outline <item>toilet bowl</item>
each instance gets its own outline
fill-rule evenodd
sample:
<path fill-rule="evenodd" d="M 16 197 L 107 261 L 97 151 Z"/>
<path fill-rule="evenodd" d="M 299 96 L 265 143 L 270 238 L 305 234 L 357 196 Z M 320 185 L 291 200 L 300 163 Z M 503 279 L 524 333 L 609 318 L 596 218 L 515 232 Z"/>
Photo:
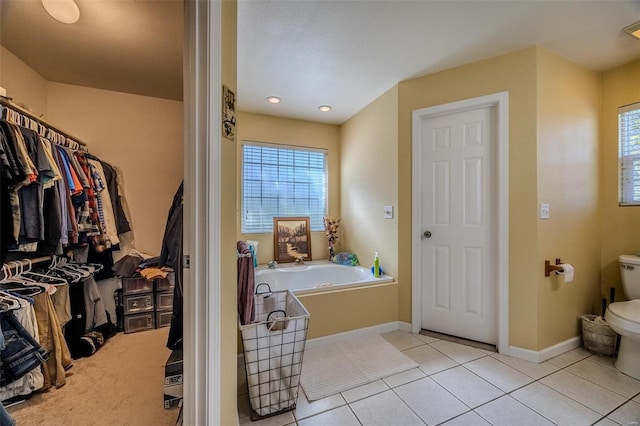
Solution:
<path fill-rule="evenodd" d="M 621 341 L 617 359 L 614 365 L 617 369 L 630 376 L 640 380 L 640 300 L 633 300 L 625 302 L 617 302 L 609 305 L 606 312 L 605 319 L 610 327 L 617 333 L 621 335 Z"/>
<path fill-rule="evenodd" d="M 640 380 L 640 257 L 633 255 L 621 255 L 619 259 L 623 288 L 629 301 L 612 303 L 608 307 L 605 315 L 605 319 L 611 328 L 621 336 L 620 346 L 615 366 L 620 371 L 632 377 Z"/>

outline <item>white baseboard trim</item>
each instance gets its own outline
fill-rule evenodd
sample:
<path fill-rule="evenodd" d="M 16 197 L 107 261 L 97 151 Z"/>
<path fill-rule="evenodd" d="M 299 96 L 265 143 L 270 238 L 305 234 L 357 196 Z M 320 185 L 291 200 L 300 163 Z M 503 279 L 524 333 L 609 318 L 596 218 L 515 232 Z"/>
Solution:
<path fill-rule="evenodd" d="M 307 340 L 305 347 L 305 349 L 310 349 L 341 341 L 347 340 L 360 337 L 384 333 L 399 330 L 407 332 L 411 332 L 411 324 L 399 321 L 391 322 L 349 331 Z"/>
<path fill-rule="evenodd" d="M 533 362 L 540 363 L 574 349 L 581 346 L 582 341 L 580 336 L 576 336 L 565 341 L 539 351 L 535 351 L 523 348 L 513 346 L 509 346 L 508 351 L 505 355 Z"/>
<path fill-rule="evenodd" d="M 340 333 L 307 340 L 305 347 L 307 349 L 318 347 L 337 342 L 365 336 L 384 333 L 398 330 L 411 333 L 411 324 L 400 321 L 395 321 Z M 581 336 L 577 336 L 539 351 L 532 350 L 513 346 L 508 346 L 508 352 L 501 354 L 537 363 L 540 363 L 574 349 L 582 346 L 582 340 Z M 244 370 L 244 357 L 241 352 L 237 357 L 237 368 Z"/>

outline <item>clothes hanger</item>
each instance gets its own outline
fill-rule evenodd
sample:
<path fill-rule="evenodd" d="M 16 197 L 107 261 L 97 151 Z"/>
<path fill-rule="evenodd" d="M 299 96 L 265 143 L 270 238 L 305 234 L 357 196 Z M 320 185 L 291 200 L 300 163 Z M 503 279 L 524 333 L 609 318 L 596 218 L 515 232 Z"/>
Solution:
<path fill-rule="evenodd" d="M 12 311 L 17 310 L 22 308 L 22 305 L 18 299 L 14 296 L 10 294 L 5 291 L 0 290 L 0 303 L 1 303 L 5 304 L 8 308 L 8 310 Z"/>
<path fill-rule="evenodd" d="M 10 262 L 15 265 L 16 273 L 7 280 L 5 281 L 8 283 L 16 283 L 21 285 L 25 287 L 41 287 L 42 291 L 46 291 L 49 295 L 53 295 L 57 291 L 56 287 L 50 284 L 45 283 L 30 279 L 24 276 L 24 269 L 25 263 L 19 261 Z M 30 271 L 31 265 L 31 261 L 27 260 Z M 28 294 L 34 296 L 33 291 L 29 291 Z M 18 290 L 20 293 L 19 289 L 12 289 L 14 290 Z"/>
<path fill-rule="evenodd" d="M 25 259 L 28 265 L 27 271 L 23 271 L 19 274 L 25 278 L 32 282 L 39 282 L 56 286 L 57 285 L 62 285 L 67 284 L 67 281 L 62 278 L 54 276 L 42 274 L 31 270 L 32 268 L 32 263 L 30 259 Z"/>

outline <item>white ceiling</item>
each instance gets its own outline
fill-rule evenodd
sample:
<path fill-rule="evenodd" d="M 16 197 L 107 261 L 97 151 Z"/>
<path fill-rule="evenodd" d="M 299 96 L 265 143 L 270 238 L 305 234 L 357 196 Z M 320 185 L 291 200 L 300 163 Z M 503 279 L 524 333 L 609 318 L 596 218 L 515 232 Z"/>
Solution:
<path fill-rule="evenodd" d="M 588 1 L 581 0 L 561 1 L 529 0 L 498 1 L 366 0 L 346 1 L 290 0 L 238 0 L 238 108 L 242 110 L 336 124 L 342 123 L 398 82 L 537 44 L 594 70 L 607 70 L 640 57 L 640 43 L 620 31 L 623 27 L 640 20 L 640 0 Z M 80 21 L 72 25 L 60 24 L 50 18 L 37 0 L 0 0 L 0 43 L 48 80 L 178 100 L 182 98 L 182 54 L 183 0 L 77 0 L 81 13 Z M 270 94 L 282 97 L 282 103 L 273 106 L 265 101 Z M 316 108 L 324 103 L 334 106 L 330 113 L 322 113 Z"/>

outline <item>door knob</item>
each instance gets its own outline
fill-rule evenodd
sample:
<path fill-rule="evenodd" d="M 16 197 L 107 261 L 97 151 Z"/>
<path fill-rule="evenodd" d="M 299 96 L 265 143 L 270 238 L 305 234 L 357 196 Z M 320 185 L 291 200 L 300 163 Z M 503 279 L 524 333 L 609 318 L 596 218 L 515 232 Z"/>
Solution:
<path fill-rule="evenodd" d="M 424 238 L 430 238 L 432 235 L 430 231 L 425 231 L 423 234 Z"/>

